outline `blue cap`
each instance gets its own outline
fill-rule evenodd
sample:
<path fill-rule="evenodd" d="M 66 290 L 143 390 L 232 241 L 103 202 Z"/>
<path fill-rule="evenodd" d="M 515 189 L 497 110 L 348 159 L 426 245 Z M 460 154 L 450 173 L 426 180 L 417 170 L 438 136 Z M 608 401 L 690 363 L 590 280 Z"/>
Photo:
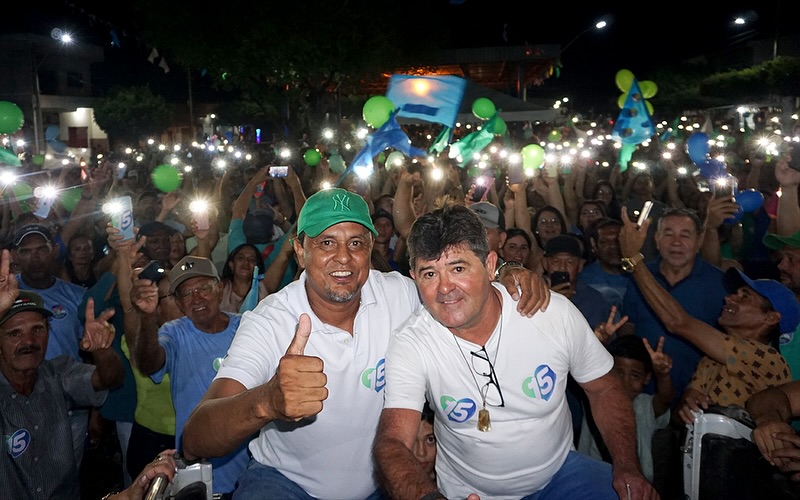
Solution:
<path fill-rule="evenodd" d="M 751 288 L 770 302 L 774 310 L 780 313 L 780 333 L 794 332 L 800 322 L 800 307 L 794 293 L 780 282 L 768 279 L 753 280 L 736 268 L 732 268 L 726 271 L 724 282 L 726 288 L 730 293 L 734 293 L 742 286 L 747 286 Z"/>

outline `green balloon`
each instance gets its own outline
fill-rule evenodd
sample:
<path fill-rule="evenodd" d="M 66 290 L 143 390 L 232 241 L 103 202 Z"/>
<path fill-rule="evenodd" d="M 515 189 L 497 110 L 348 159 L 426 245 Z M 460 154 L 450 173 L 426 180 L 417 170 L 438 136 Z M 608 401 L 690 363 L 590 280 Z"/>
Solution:
<path fill-rule="evenodd" d="M 522 147 L 521 153 L 523 164 L 523 168 L 527 170 L 539 168 L 543 163 L 545 158 L 545 152 L 543 148 L 537 144 L 530 144 Z"/>
<path fill-rule="evenodd" d="M 15 197 L 18 201 L 22 201 L 29 198 L 33 197 L 33 188 L 28 184 L 23 182 L 19 182 L 14 184 L 12 189 Z"/>
<path fill-rule="evenodd" d="M 319 164 L 321 160 L 321 155 L 319 151 L 315 149 L 308 149 L 303 156 L 304 162 L 309 166 L 313 167 Z"/>
<path fill-rule="evenodd" d="M 15 132 L 21 128 L 24 122 L 24 116 L 22 110 L 14 103 L 7 101 L 0 101 L 0 134 L 10 134 Z"/>
<path fill-rule="evenodd" d="M 548 138 L 551 142 L 557 142 L 561 140 L 562 136 L 561 132 L 558 130 L 554 129 L 549 133 Z"/>
<path fill-rule="evenodd" d="M 379 128 L 387 122 L 391 114 L 394 110 L 394 105 L 391 100 L 384 96 L 373 96 L 366 101 L 363 107 L 363 118 L 368 125 L 374 128 Z"/>
<path fill-rule="evenodd" d="M 394 168 L 398 168 L 402 167 L 405 163 L 405 156 L 402 152 L 398 151 L 392 151 L 386 158 L 385 165 L 387 170 L 390 170 Z"/>
<path fill-rule="evenodd" d="M 494 130 L 494 134 L 500 136 L 505 135 L 508 130 L 506 122 L 502 118 L 498 117 L 495 122 Z"/>
<path fill-rule="evenodd" d="M 473 114 L 477 117 L 481 119 L 487 120 L 494 116 L 496 112 L 496 108 L 494 103 L 490 99 L 481 97 L 477 99 L 473 102 L 472 109 Z"/>
<path fill-rule="evenodd" d="M 172 192 L 179 188 L 182 182 L 182 175 L 174 166 L 167 164 L 163 164 L 156 167 L 151 174 L 151 179 L 155 187 L 164 192 Z"/>
<path fill-rule="evenodd" d="M 346 170 L 346 166 L 343 157 L 338 153 L 334 153 L 329 158 L 329 168 L 331 172 L 337 173 L 341 173 Z"/>
<path fill-rule="evenodd" d="M 83 188 L 81 187 L 73 187 L 62 192 L 60 196 L 60 201 L 65 210 L 71 213 L 75 208 L 80 200 Z"/>
<path fill-rule="evenodd" d="M 31 160 L 34 165 L 41 166 L 43 165 L 45 160 L 45 156 L 42 154 L 36 154 L 34 155 L 33 155 Z"/>

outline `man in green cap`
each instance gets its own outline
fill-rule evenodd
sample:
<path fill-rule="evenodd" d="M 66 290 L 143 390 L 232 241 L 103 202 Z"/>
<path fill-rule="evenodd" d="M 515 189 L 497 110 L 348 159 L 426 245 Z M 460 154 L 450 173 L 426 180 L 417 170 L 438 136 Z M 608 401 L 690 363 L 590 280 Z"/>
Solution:
<path fill-rule="evenodd" d="M 261 301 L 252 312 L 245 313 L 226 357 L 208 391 L 184 427 L 184 451 L 188 458 L 221 456 L 258 433 L 249 446 L 254 460 L 240 477 L 235 494 L 237 499 L 262 498 L 267 490 L 272 498 L 378 498 L 370 451 L 383 405 L 384 359 L 390 335 L 421 306 L 414 282 L 396 271 L 386 273 L 370 269 L 370 258 L 376 233 L 364 198 L 341 188 L 320 191 L 308 198 L 299 215 L 294 249 L 303 272 L 297 280 Z M 516 309 L 527 316 L 546 306 L 549 296 L 543 281 L 522 267 L 503 272 L 502 281 L 519 302 Z"/>
<path fill-rule="evenodd" d="M 800 230 L 789 236 L 783 236 L 772 233 L 764 235 L 763 242 L 766 247 L 779 253 L 780 259 L 778 266 L 780 273 L 780 281 L 794 292 L 796 298 L 800 301 Z M 779 349 L 782 355 L 789 365 L 794 380 L 800 380 L 800 326 L 792 332 L 784 333 L 779 337 Z M 800 420 L 794 423 L 795 429 L 800 430 Z"/>
<path fill-rule="evenodd" d="M 73 435 L 70 423 L 71 410 L 84 406 L 101 406 L 107 395 L 107 389 L 119 385 L 124 377 L 121 359 L 111 347 L 115 332 L 108 320 L 115 312 L 108 309 L 95 318 L 93 299 L 87 302 L 84 332 L 79 348 L 92 355 L 93 364 L 79 362 L 67 354 L 45 360 L 49 334 L 49 319 L 54 314 L 45 308 L 42 298 L 34 291 L 20 290 L 15 274 L 9 273 L 10 254 L 6 249 L 0 256 L 0 377 L 0 432 L 5 438 L 3 458 L 0 462 L 0 490 L 5 498 L 80 498 L 78 466 L 73 449 Z"/>

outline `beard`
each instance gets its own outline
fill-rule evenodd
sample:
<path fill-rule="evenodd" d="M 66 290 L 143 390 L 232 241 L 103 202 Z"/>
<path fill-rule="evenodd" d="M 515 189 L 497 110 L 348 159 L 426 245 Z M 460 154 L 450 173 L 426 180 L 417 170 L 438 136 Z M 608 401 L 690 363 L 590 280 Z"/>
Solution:
<path fill-rule="evenodd" d="M 326 292 L 328 297 L 331 302 L 338 303 L 346 303 L 350 301 L 357 295 L 357 291 L 352 291 L 334 292 L 333 290 L 327 289 Z"/>

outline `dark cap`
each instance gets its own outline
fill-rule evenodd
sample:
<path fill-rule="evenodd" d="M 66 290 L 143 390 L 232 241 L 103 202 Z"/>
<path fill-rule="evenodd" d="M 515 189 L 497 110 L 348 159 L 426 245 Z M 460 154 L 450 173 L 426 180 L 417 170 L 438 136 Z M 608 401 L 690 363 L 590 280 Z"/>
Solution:
<path fill-rule="evenodd" d="M 388 219 L 394 226 L 394 222 L 392 214 L 387 211 L 383 209 L 379 209 L 374 213 L 372 214 L 371 219 L 374 225 L 378 218 L 383 218 Z"/>
<path fill-rule="evenodd" d="M 14 235 L 13 246 L 15 247 L 19 246 L 24 238 L 32 234 L 38 234 L 44 238 L 48 243 L 53 241 L 51 230 L 47 226 L 40 224 L 28 224 L 19 228 Z"/>
<path fill-rule="evenodd" d="M 149 222 L 140 227 L 138 233 L 139 236 L 151 236 L 161 231 L 165 232 L 171 236 L 172 234 L 176 232 L 176 229 L 162 222 L 158 221 L 152 221 L 154 222 Z"/>
<path fill-rule="evenodd" d="M 580 258 L 584 258 L 583 246 L 580 240 L 574 236 L 565 234 L 561 234 L 549 240 L 546 244 L 544 250 L 544 257 L 550 257 L 559 253 L 567 253 Z"/>
<path fill-rule="evenodd" d="M 254 244 L 263 244 L 270 243 L 274 238 L 274 223 L 275 215 L 274 211 L 271 207 L 265 206 L 265 207 L 249 211 L 243 220 L 242 228 L 247 243 Z"/>
<path fill-rule="evenodd" d="M 52 312 L 44 308 L 43 300 L 39 295 L 34 292 L 26 290 L 20 290 L 17 298 L 10 308 L 0 319 L 0 324 L 4 323 L 14 315 L 21 312 L 30 311 L 38 312 L 46 318 L 53 316 Z"/>
<path fill-rule="evenodd" d="M 186 280 L 196 277 L 207 277 L 219 280 L 220 278 L 216 268 L 212 261 L 204 257 L 186 256 L 177 263 L 172 268 L 169 273 L 169 278 L 170 282 L 169 293 L 174 294 L 177 288 Z"/>

